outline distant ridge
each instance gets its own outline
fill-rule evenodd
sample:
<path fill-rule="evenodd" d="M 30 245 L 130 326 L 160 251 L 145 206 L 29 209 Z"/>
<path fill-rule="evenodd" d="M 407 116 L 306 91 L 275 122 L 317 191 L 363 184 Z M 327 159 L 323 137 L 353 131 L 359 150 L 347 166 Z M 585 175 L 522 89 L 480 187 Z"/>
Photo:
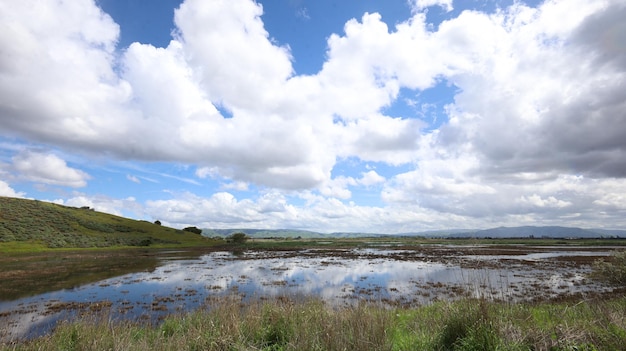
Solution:
<path fill-rule="evenodd" d="M 202 235 L 209 237 L 225 237 L 237 232 L 244 233 L 249 237 L 256 238 L 320 238 L 329 237 L 328 234 L 319 233 L 311 231 L 291 229 L 261 229 L 239 228 L 231 228 L 229 229 L 202 229 Z"/>
<path fill-rule="evenodd" d="M 585 238 L 599 238 L 626 237 L 626 230 L 609 230 L 585 229 L 573 227 L 551 226 L 522 226 L 520 227 L 501 227 L 471 232 L 459 233 L 452 236 L 455 237 L 497 238 Z"/>
<path fill-rule="evenodd" d="M 321 233 L 312 231 L 289 229 L 279 229 L 275 230 L 267 229 L 203 229 L 203 236 L 217 236 L 224 237 L 237 232 L 241 232 L 253 238 L 350 238 L 396 236 L 415 236 L 433 238 L 554 238 L 626 238 L 626 230 L 586 229 L 573 227 L 551 226 L 522 226 L 518 227 L 501 227 L 481 230 L 465 229 L 436 230 L 432 231 L 412 232 L 393 234 L 350 232 Z"/>

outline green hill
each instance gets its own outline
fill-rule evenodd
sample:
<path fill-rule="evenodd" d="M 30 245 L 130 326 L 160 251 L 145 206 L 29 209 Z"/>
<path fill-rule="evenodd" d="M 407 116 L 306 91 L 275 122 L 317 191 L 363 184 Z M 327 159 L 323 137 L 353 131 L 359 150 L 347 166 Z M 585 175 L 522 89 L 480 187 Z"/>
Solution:
<path fill-rule="evenodd" d="M 82 208 L 68 207 L 42 201 L 0 197 L 0 251 L 6 251 L 15 248 L 31 249 L 35 247 L 46 248 L 130 247 L 195 247 L 212 245 L 212 241 L 200 235 L 163 226 L 145 221 L 133 220 L 109 214 L 98 212 L 86 207 Z"/>

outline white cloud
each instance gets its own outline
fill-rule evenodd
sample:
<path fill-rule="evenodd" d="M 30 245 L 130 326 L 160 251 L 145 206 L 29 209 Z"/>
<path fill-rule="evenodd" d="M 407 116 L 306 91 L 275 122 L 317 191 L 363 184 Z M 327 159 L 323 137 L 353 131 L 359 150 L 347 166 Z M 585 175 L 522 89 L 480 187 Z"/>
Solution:
<path fill-rule="evenodd" d="M 357 182 L 354 178 L 350 177 L 346 177 L 340 176 L 333 179 L 327 182 L 319 189 L 321 194 L 327 197 L 343 199 L 347 199 L 351 198 L 352 194 L 348 187 L 349 186 L 353 186 L 357 184 Z"/>
<path fill-rule="evenodd" d="M 51 201 L 51 202 L 67 206 L 76 207 L 82 207 L 87 206 L 97 211 L 111 214 L 119 216 L 124 216 L 139 219 L 144 219 L 145 215 L 143 207 L 134 197 L 129 197 L 121 199 L 112 198 L 105 195 L 89 195 L 81 193 L 74 193 L 67 199 L 56 199 Z"/>
<path fill-rule="evenodd" d="M 428 210 L 414 207 L 396 208 L 380 208 L 347 204 L 337 199 L 320 196 L 307 192 L 299 194 L 307 202 L 300 206 L 291 205 L 285 196 L 275 192 L 264 194 L 255 200 L 239 199 L 227 192 L 221 192 L 205 198 L 189 193 L 175 194 L 173 199 L 146 202 L 146 211 L 151 217 L 160 219 L 164 223 L 181 228 L 188 225 L 197 225 L 204 228 L 297 228 L 325 232 L 336 231 L 387 232 L 392 233 L 407 232 L 429 228 L 440 228 L 445 217 L 449 224 L 453 224 L 457 227 L 471 227 L 476 224 L 465 221 L 460 217 L 443 215 Z"/>
<path fill-rule="evenodd" d="M 187 0 L 176 10 L 175 19 L 180 39 L 184 44 L 183 48 L 192 66 L 203 68 L 198 73 L 202 76 L 203 87 L 211 98 L 233 109 L 247 109 L 258 108 L 258 103 L 266 104 L 276 99 L 281 86 L 292 73 L 289 50 L 285 48 L 273 45 L 261 19 L 262 9 L 260 5 L 248 0 L 216 1 Z"/>
<path fill-rule="evenodd" d="M 129 175 L 131 174 L 127 175 L 126 177 L 128 180 L 137 184 L 141 184 L 141 180 L 137 177 L 133 175 Z"/>
<path fill-rule="evenodd" d="M 553 195 L 545 199 L 540 196 L 535 194 L 528 196 L 522 196 L 520 199 L 521 202 L 534 206 L 543 208 L 544 207 L 552 207 L 561 208 L 569 206 L 573 203 L 570 202 L 556 199 Z"/>
<path fill-rule="evenodd" d="M 369 186 L 385 182 L 386 179 L 373 170 L 370 170 L 370 171 L 362 173 L 362 177 L 358 182 L 363 185 L 368 186 Z"/>
<path fill-rule="evenodd" d="M 183 193 L 170 200 L 164 200 L 148 201 L 146 204 L 146 212 L 152 216 L 177 227 L 183 227 L 191 224 L 214 228 L 224 228 L 236 227 L 239 225 L 246 227 L 255 227 L 262 218 L 259 206 L 250 200 L 243 200 L 239 201 L 231 194 L 227 192 L 220 192 L 213 195 L 209 198 L 202 198 L 190 193 Z"/>
<path fill-rule="evenodd" d="M 0 181 L 0 196 L 10 197 L 19 198 L 23 198 L 26 194 L 22 192 L 17 192 L 7 183 L 1 180 Z"/>
<path fill-rule="evenodd" d="M 626 6 L 613 2 L 550 1 L 535 10 L 517 4 L 504 13 L 489 16 L 479 13 L 468 13 L 442 24 L 437 34 L 442 42 L 466 52 L 465 58 L 454 64 L 456 72 L 449 77 L 460 89 L 453 107 L 449 109 L 450 123 L 442 128 L 440 138 L 443 147 L 455 148 L 459 144 L 470 143 L 481 160 L 482 171 L 487 174 L 514 174 L 520 172 L 542 172 L 549 171 L 583 173 L 592 176 L 625 176 L 626 170 L 619 161 L 625 156 L 626 144 L 619 136 L 626 132 L 616 118 L 625 107 L 626 95 L 621 87 L 626 80 L 624 71 L 614 64 L 601 66 L 593 64 L 603 51 L 597 47 L 592 50 L 577 45 L 580 30 L 597 17 L 605 19 L 607 28 L 615 28 L 616 20 L 608 14 L 626 12 Z M 473 40 L 478 34 L 481 40 Z"/>
<path fill-rule="evenodd" d="M 81 170 L 69 167 L 64 160 L 53 154 L 49 154 L 31 151 L 24 151 L 13 157 L 12 162 L 13 169 L 18 173 L 18 177 L 27 180 L 46 184 L 66 186 L 76 188 L 86 186 L 90 176 Z"/>
<path fill-rule="evenodd" d="M 197 169 L 195 173 L 198 178 L 204 179 L 208 177 L 214 178 L 215 177 L 219 174 L 219 170 L 215 168 L 207 167 L 201 167 Z"/>
<path fill-rule="evenodd" d="M 344 200 L 352 198 L 352 193 L 347 187 L 354 187 L 363 186 L 368 187 L 385 182 L 386 179 L 373 170 L 370 171 L 362 173 L 362 177 L 357 179 L 352 177 L 340 176 L 334 178 L 326 182 L 318 188 L 321 194 L 330 198 L 336 198 Z"/>
<path fill-rule="evenodd" d="M 294 77 L 289 50 L 273 44 L 261 21 L 261 7 L 253 2 L 241 0 L 233 2 L 186 1 L 176 12 L 177 36 L 166 49 L 135 43 L 116 61 L 112 50 L 120 29 L 88 0 L 69 12 L 66 4 L 42 3 L 42 12 L 30 13 L 29 6 L 12 8 L 13 17 L 30 19 L 10 22 L 14 32 L 29 33 L 32 45 L 14 53 L 15 60 L 32 69 L 7 69 L 9 80 L 0 83 L 5 92 L 4 129 L 27 135 L 35 140 L 82 148 L 89 152 L 113 154 L 126 159 L 165 160 L 197 164 L 234 180 L 287 189 L 312 188 L 328 180 L 337 157 L 355 155 L 373 161 L 408 162 L 421 126 L 418 122 L 381 116 L 377 111 L 390 103 L 398 90 L 397 69 L 410 69 L 411 55 L 387 56 L 382 63 L 375 55 L 363 55 L 373 45 L 382 45 L 380 52 L 404 52 L 402 40 L 393 38 L 378 15 L 365 15 L 361 24 L 355 21 L 346 24 L 346 37 L 333 36 L 329 42 L 329 60 L 319 75 Z M 53 25 L 49 18 L 63 19 L 67 12 L 85 18 L 90 26 L 78 21 L 66 21 L 64 30 L 40 28 Z M 401 82 L 415 87 L 433 84 L 430 72 L 406 78 Z M 5 35 L 1 44 L 18 48 L 25 44 Z M 226 119 L 215 109 L 216 104 L 231 111 L 234 117 Z M 79 64 L 74 64 L 73 58 L 57 54 L 66 51 L 75 52 Z M 107 34 L 91 38 L 94 27 Z M 337 116 L 348 123 L 341 126 L 332 122 Z M 40 100 L 32 91 L 39 91 L 47 97 Z M 119 76 L 113 67 L 123 67 Z"/>
<path fill-rule="evenodd" d="M 227 190 L 231 189 L 241 191 L 245 191 L 249 189 L 248 183 L 244 182 L 231 182 L 229 183 L 223 184 L 223 186 L 222 187 Z"/>
<path fill-rule="evenodd" d="M 185 1 L 175 13 L 176 35 L 165 49 L 135 42 L 122 55 L 115 50 L 120 28 L 91 1 L 37 2 L 26 0 L 0 6 L 0 46 L 4 48 L 0 63 L 0 132 L 68 150 L 132 160 L 172 162 L 196 166 L 196 177 L 224 182 L 224 188 L 247 189 L 249 184 L 292 191 L 311 201 L 304 207 L 290 207 L 288 198 L 272 197 L 280 205 L 270 212 L 265 199 L 238 199 L 226 192 L 205 199 L 190 195 L 146 204 L 152 213 L 167 215 L 171 223 L 196 223 L 200 217 L 216 225 L 238 224 L 340 228 L 359 224 L 358 216 L 373 222 L 373 228 L 437 225 L 428 218 L 442 221 L 444 227 L 475 224 L 490 220 L 506 223 L 556 220 L 572 214 L 580 221 L 593 221 L 592 213 L 600 208 L 604 217 L 623 223 L 623 207 L 620 202 L 626 176 L 626 126 L 622 117 L 626 107 L 626 44 L 624 22 L 626 5 L 620 0 L 548 0 L 534 9 L 519 2 L 491 14 L 467 10 L 434 28 L 426 23 L 425 7 L 438 6 L 451 12 L 453 1 L 413 0 L 414 16 L 390 29 L 375 12 L 346 22 L 343 33 L 329 34 L 325 63 L 316 75 L 294 76 L 289 48 L 275 45 L 262 23 L 262 7 L 253 1 Z M 395 103 L 402 88 L 422 92 L 444 81 L 458 89 L 440 126 L 430 126 L 413 116 L 390 118 L 383 110 Z M 13 150 L 13 170 L 29 181 L 76 187 L 84 186 L 90 176 L 50 153 Z M 402 173 L 383 178 L 376 173 L 331 178 L 337 160 L 350 158 L 404 167 Z M 388 207 L 362 207 L 344 203 L 356 189 L 379 185 Z M 223 117 L 219 111 L 227 110 L 233 116 Z M 182 179 L 198 186 L 194 179 Z"/>
<path fill-rule="evenodd" d="M 435 6 L 439 6 L 448 12 L 453 11 L 453 0 L 409 0 L 409 3 L 413 11 L 421 11 L 429 7 Z"/>
<path fill-rule="evenodd" d="M 90 1 L 55 2 L 37 3 L 30 1 L 21 1 L 17 3 L 0 5 L 0 20 L 3 24 L 0 45 L 4 48 L 0 64 L 4 77 L 0 82 L 0 112 L 2 116 L 1 130 L 19 133 L 39 141 L 51 141 L 62 144 L 80 144 L 84 147 L 98 147 L 103 134 L 113 139 L 125 125 L 110 120 L 108 116 L 128 113 L 120 109 L 120 104 L 128 99 L 130 87 L 118 79 L 112 67 L 115 46 L 120 27 Z"/>

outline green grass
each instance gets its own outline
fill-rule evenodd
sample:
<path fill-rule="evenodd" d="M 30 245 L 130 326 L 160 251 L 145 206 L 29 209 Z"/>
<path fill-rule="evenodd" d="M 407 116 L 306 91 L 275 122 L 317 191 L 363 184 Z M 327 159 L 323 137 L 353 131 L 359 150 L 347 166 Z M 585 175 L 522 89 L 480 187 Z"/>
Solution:
<path fill-rule="evenodd" d="M 0 253 L 12 253 L 35 252 L 48 249 L 71 248 L 98 248 L 143 247 L 163 248 L 170 247 L 188 247 L 207 246 L 217 243 L 200 235 L 186 232 L 144 221 L 137 221 L 88 209 L 63 206 L 41 201 L 0 197 Z"/>
<path fill-rule="evenodd" d="M 431 305 L 409 309 L 392 309 L 365 303 L 352 307 L 333 308 L 316 299 L 297 302 L 286 298 L 242 304 L 238 297 L 214 299 L 204 310 L 168 317 L 160 325 L 148 326 L 125 321 L 115 322 L 106 315 L 92 315 L 79 321 L 64 323 L 51 334 L 31 341 L 0 347 L 1 350 L 93 350 L 97 349 L 124 350 L 440 350 L 624 350 L 626 334 L 626 297 L 604 301 L 583 301 L 567 303 L 519 304 L 507 304 L 475 300 L 436 303 Z"/>

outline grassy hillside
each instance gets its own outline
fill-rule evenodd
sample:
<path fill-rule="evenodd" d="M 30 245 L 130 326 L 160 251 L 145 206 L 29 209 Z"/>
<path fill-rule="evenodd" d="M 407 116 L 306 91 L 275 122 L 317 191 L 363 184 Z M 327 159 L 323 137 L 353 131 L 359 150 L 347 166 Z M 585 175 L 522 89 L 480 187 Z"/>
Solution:
<path fill-rule="evenodd" d="M 150 222 L 133 220 L 84 208 L 68 207 L 35 200 L 0 197 L 0 251 L 17 251 L 21 249 L 30 250 L 34 248 L 76 248 L 99 247 L 121 247 L 125 246 L 144 247 L 188 247 L 209 245 L 213 242 L 199 235 L 162 226 Z"/>

